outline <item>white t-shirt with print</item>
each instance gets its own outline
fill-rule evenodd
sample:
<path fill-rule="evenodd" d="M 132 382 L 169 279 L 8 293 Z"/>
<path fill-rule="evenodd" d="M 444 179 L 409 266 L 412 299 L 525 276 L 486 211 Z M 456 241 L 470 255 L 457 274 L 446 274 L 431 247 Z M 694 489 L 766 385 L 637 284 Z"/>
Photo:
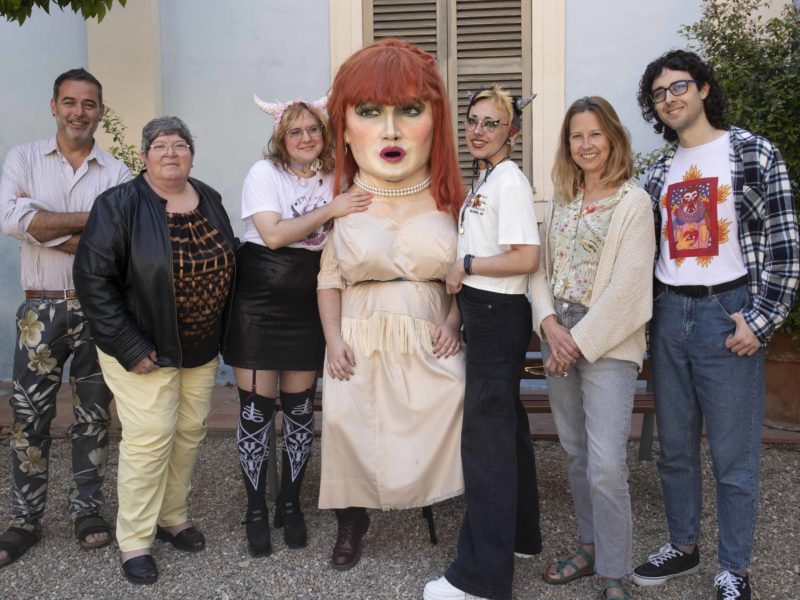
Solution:
<path fill-rule="evenodd" d="M 660 253 L 655 272 L 656 278 L 665 284 L 678 286 L 689 285 L 711 286 L 735 280 L 747 273 L 738 239 L 738 220 L 731 186 L 730 147 L 729 133 L 725 133 L 711 142 L 691 148 L 678 147 L 668 172 L 660 203 L 662 229 L 660 237 Z"/>
<path fill-rule="evenodd" d="M 252 215 L 266 211 L 280 214 L 282 220 L 298 217 L 330 202 L 332 198 L 332 174 L 318 174 L 308 179 L 299 177 L 277 166 L 270 160 L 264 159 L 254 164 L 248 173 L 243 184 L 241 216 L 245 226 L 243 237 L 245 241 L 265 245 L 252 220 Z M 320 251 L 324 245 L 332 222 L 326 222 L 302 240 L 288 245 L 292 247 Z"/>
<path fill-rule="evenodd" d="M 464 232 L 458 236 L 458 256 L 462 259 L 467 253 L 477 257 L 489 257 L 509 251 L 512 245 L 539 245 L 540 241 L 535 213 L 533 195 L 529 182 L 516 164 L 509 159 L 497 165 L 472 196 L 468 196 L 459 214 L 459 230 Z M 476 275 L 466 276 L 462 283 L 474 288 L 506 294 L 525 294 L 528 290 L 529 273 L 504 277 L 492 277 Z M 482 171 L 479 181 L 485 176 Z"/>

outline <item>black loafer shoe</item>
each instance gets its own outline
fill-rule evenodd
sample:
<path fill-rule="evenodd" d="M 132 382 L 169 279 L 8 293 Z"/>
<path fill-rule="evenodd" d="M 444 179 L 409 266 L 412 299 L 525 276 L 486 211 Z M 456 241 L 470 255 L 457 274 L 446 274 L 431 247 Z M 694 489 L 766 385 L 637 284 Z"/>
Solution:
<path fill-rule="evenodd" d="M 174 536 L 161 526 L 157 526 L 156 537 L 157 539 L 171 543 L 176 549 L 187 552 L 198 552 L 204 550 L 206 546 L 206 541 L 202 533 L 193 526 L 188 527 Z"/>
<path fill-rule="evenodd" d="M 142 555 L 127 560 L 122 563 L 122 568 L 125 578 L 130 582 L 137 585 L 145 585 L 154 584 L 158 578 L 158 570 L 155 561 L 151 555 Z"/>

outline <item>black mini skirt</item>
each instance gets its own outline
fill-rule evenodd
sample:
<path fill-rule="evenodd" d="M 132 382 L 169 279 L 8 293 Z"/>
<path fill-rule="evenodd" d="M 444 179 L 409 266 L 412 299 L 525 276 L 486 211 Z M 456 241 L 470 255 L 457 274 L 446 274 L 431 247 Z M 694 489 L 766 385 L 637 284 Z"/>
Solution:
<path fill-rule="evenodd" d="M 246 369 L 313 371 L 321 369 L 323 364 L 325 344 L 318 311 L 316 291 L 321 252 L 289 247 L 274 250 L 247 241 L 236 253 L 237 276 L 224 355 L 225 364 Z"/>

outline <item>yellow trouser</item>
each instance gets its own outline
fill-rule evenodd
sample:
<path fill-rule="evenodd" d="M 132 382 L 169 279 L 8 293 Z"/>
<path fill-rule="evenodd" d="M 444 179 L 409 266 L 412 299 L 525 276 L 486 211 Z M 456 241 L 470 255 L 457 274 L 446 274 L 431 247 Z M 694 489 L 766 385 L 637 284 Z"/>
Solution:
<path fill-rule="evenodd" d="M 152 545 L 157 523 L 165 527 L 187 522 L 187 499 L 191 486 L 191 475 L 200 444 L 206 435 L 206 418 L 209 412 L 219 357 L 197 368 L 161 368 L 145 375 L 138 375 L 124 369 L 117 360 L 97 349 L 104 380 L 113 393 L 122 429 L 122 440 L 119 447 L 117 538 L 121 552 L 125 552 L 148 548 Z"/>

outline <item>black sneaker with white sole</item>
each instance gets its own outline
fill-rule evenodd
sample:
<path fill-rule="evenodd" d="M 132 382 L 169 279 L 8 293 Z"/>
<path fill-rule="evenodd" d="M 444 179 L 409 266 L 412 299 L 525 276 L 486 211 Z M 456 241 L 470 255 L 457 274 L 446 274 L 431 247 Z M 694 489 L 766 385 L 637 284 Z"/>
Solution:
<path fill-rule="evenodd" d="M 751 588 L 749 582 L 749 577 L 746 575 L 741 575 L 725 570 L 716 576 L 714 583 L 717 591 L 717 600 L 751 600 Z"/>
<path fill-rule="evenodd" d="M 640 586 L 654 586 L 662 584 L 672 578 L 699 572 L 699 550 L 696 545 L 693 552 L 689 554 L 683 552 L 673 545 L 669 543 L 660 548 L 658 552 L 648 557 L 648 561 L 634 569 L 631 577 L 633 582 Z"/>

